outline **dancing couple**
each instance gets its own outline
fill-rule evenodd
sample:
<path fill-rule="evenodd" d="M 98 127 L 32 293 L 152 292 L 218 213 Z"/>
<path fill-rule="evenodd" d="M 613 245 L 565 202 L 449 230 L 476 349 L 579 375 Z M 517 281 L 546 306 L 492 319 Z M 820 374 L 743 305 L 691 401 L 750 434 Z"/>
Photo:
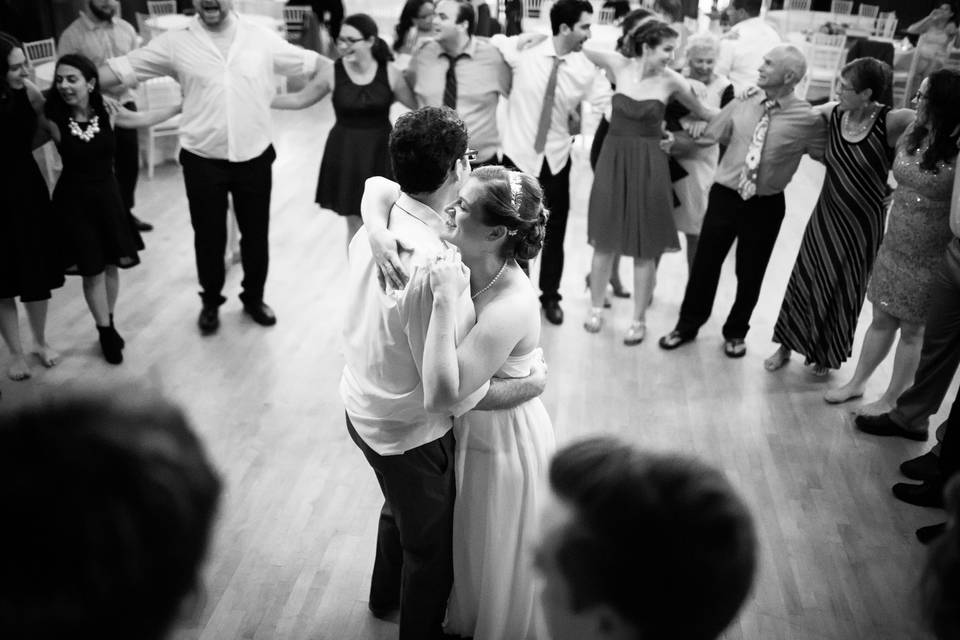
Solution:
<path fill-rule="evenodd" d="M 538 294 L 515 260 L 535 258 L 543 243 L 546 219 L 541 190 L 535 178 L 496 166 L 470 172 L 466 129 L 454 110 L 428 107 L 401 116 L 390 135 L 389 149 L 397 184 L 380 177 L 368 180 L 362 208 L 365 224 L 349 247 L 348 304 L 344 335 L 346 365 L 340 382 L 349 433 L 374 470 L 385 499 L 380 518 L 369 605 L 375 616 L 389 618 L 399 609 L 400 640 L 441 638 L 446 633 L 482 639 L 543 637 L 543 627 L 536 601 L 532 565 L 522 557 L 538 511 L 540 482 L 556 444 L 551 422 L 539 398 L 547 378 L 539 348 L 540 324 Z"/>

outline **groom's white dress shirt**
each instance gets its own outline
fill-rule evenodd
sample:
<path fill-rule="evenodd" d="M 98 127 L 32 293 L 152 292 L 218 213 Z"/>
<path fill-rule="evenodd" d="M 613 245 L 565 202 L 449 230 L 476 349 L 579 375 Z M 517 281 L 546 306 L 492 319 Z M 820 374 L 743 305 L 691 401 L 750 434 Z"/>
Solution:
<path fill-rule="evenodd" d="M 461 415 L 472 409 L 488 393 L 489 381 L 463 400 L 448 414 L 428 413 L 424 408 L 422 369 L 424 347 L 433 301 L 426 266 L 445 246 L 432 227 L 439 213 L 403 193 L 391 211 L 388 227 L 407 246 L 413 249 L 412 254 L 404 254 L 410 279 L 403 291 L 384 292 L 381 288 L 365 228 L 361 228 L 350 244 L 347 280 L 348 301 L 343 331 L 345 364 L 340 385 L 340 392 L 348 416 L 356 431 L 368 446 L 380 455 L 398 455 L 440 438 L 452 427 L 452 417 Z M 457 303 L 458 343 L 475 323 L 475 311 L 467 286 Z"/>

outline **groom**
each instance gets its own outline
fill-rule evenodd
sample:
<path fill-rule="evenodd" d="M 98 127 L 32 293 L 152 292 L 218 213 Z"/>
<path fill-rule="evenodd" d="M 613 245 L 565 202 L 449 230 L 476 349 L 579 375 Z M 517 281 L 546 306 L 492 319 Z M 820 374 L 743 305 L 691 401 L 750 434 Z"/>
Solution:
<path fill-rule="evenodd" d="M 380 516 L 369 606 L 375 616 L 384 618 L 400 608 L 400 640 L 430 640 L 443 637 L 442 624 L 452 583 L 452 528 L 455 493 L 453 418 L 473 409 L 486 410 L 510 408 L 541 394 L 546 382 L 544 368 L 520 380 L 492 380 L 466 399 L 438 414 L 425 411 L 421 375 L 424 345 L 433 303 L 429 280 L 416 272 L 445 249 L 438 235 L 446 219 L 438 212 L 455 199 L 460 183 L 469 173 L 466 128 L 455 112 L 447 108 L 426 107 L 400 117 L 391 134 L 389 146 L 394 173 L 402 191 L 389 216 L 386 227 L 410 250 L 402 256 L 411 279 L 402 290 L 384 292 L 367 236 L 383 228 L 383 224 L 369 219 L 350 244 L 347 283 L 348 304 L 344 334 L 345 366 L 339 387 L 345 407 L 348 432 L 373 468 L 385 499 Z M 468 288 L 458 301 L 459 336 L 463 336 L 476 320 Z"/>

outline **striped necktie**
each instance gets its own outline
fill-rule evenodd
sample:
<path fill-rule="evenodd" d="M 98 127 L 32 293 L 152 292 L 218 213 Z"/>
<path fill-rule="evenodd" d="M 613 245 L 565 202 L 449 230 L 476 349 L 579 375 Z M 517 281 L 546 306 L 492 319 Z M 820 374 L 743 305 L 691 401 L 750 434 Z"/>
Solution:
<path fill-rule="evenodd" d="M 748 147 L 744 163 L 738 183 L 738 193 L 744 201 L 756 196 L 760 162 L 764 144 L 769 127 L 771 111 L 777 106 L 776 101 L 767 99 L 762 103 L 763 111 L 753 133 L 751 141 Z"/>

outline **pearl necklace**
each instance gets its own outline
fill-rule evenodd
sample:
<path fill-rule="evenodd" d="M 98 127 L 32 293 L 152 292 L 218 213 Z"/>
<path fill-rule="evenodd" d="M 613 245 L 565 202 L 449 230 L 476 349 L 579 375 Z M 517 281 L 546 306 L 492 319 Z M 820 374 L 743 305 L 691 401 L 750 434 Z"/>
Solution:
<path fill-rule="evenodd" d="M 86 128 L 82 129 L 72 116 L 69 119 L 68 127 L 71 134 L 85 142 L 90 142 L 96 134 L 100 132 L 98 116 L 94 116 L 90 121 Z"/>
<path fill-rule="evenodd" d="M 484 287 L 472 295 L 470 299 L 475 299 L 488 290 L 496 283 L 503 273 L 507 265 L 508 260 L 505 259 L 500 269 L 488 284 Z"/>
<path fill-rule="evenodd" d="M 879 108 L 874 108 L 872 112 L 855 128 L 851 128 L 850 122 L 849 111 L 844 113 L 842 122 L 843 126 L 843 131 L 846 136 L 852 138 L 858 138 L 871 128 L 875 119 L 879 112 Z"/>

